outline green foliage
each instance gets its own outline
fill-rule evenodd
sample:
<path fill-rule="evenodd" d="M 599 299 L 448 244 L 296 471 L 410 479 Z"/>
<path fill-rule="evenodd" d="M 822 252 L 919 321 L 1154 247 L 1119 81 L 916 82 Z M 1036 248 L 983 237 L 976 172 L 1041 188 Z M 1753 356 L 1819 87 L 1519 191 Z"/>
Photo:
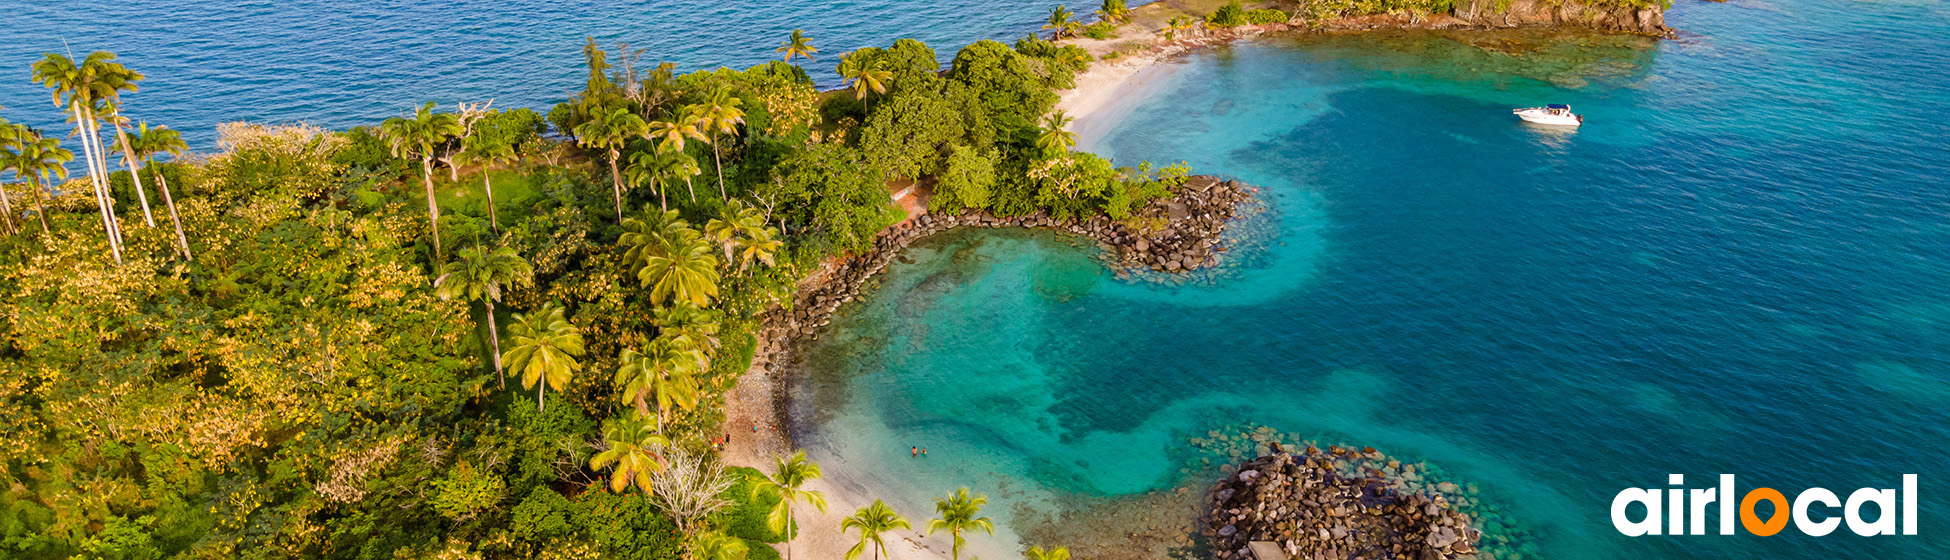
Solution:
<path fill-rule="evenodd" d="M 1232 0 L 1205 18 L 1209 25 L 1222 28 L 1233 27 L 1249 23 L 1245 9 L 1239 0 Z"/>
<path fill-rule="evenodd" d="M 930 204 L 930 211 L 947 212 L 982 208 L 989 205 L 992 187 L 997 183 L 994 157 L 966 146 L 956 146 L 947 159 L 944 171 L 939 175 Z"/>
<path fill-rule="evenodd" d="M 959 52 L 952 62 L 948 78 L 965 85 L 975 92 L 986 113 L 1004 122 L 1004 126 L 1018 126 L 1031 122 L 1054 106 L 1058 96 L 1045 84 L 1045 78 L 1033 72 L 1027 58 L 1002 43 L 987 40 L 977 42 Z"/>
<path fill-rule="evenodd" d="M 510 526 L 517 538 L 528 541 L 542 542 L 569 535 L 572 531 L 571 519 L 579 505 L 574 504 L 557 492 L 547 487 L 536 487 L 513 509 Z"/>
<path fill-rule="evenodd" d="M 736 483 L 720 495 L 735 505 L 714 515 L 715 524 L 721 526 L 728 535 L 762 543 L 776 543 L 785 541 L 784 532 L 774 530 L 768 526 L 767 517 L 780 500 L 778 496 L 754 491 L 755 485 L 766 476 L 756 469 L 745 467 L 731 467 L 726 469 L 726 475 L 734 478 Z"/>
<path fill-rule="evenodd" d="M 502 479 L 498 474 L 485 469 L 477 469 L 464 460 L 451 469 L 447 477 L 434 482 L 434 493 L 429 504 L 443 516 L 456 521 L 469 520 L 499 503 L 502 498 L 505 487 Z"/>
<path fill-rule="evenodd" d="M 1246 12 L 1245 19 L 1247 23 L 1257 25 L 1284 23 L 1290 19 L 1290 15 L 1285 12 L 1275 9 L 1256 9 Z"/>
<path fill-rule="evenodd" d="M 642 493 L 634 492 L 623 493 L 585 492 L 576 499 L 569 515 L 570 525 L 576 528 L 580 536 L 595 544 L 606 559 L 627 560 L 667 560 L 681 558 L 683 551 L 682 537 L 674 523 L 651 503 Z"/>
<path fill-rule="evenodd" d="M 876 162 L 888 176 L 917 177 L 939 173 L 943 156 L 953 146 L 966 140 L 967 133 L 963 110 L 933 89 L 902 89 L 878 106 L 860 132 L 860 150 L 868 161 Z"/>
<path fill-rule="evenodd" d="M 1082 34 L 1086 37 L 1093 39 L 1102 40 L 1114 38 L 1116 26 L 1112 23 L 1100 21 L 1086 26 L 1083 29 Z"/>
<path fill-rule="evenodd" d="M 940 71 L 940 65 L 934 50 L 920 41 L 903 38 L 895 41 L 892 46 L 880 53 L 881 60 L 885 69 L 892 73 L 891 82 L 896 90 L 911 83 L 924 82 L 936 77 Z"/>
<path fill-rule="evenodd" d="M 831 144 L 817 144 L 787 156 L 774 169 L 776 181 L 771 188 L 761 187 L 761 198 L 780 200 L 781 211 L 793 222 L 806 225 L 804 234 L 822 239 L 836 249 L 844 252 L 865 250 L 876 233 L 899 220 L 899 213 L 891 204 L 885 187 L 886 177 L 877 166 L 867 163 L 860 152 Z"/>

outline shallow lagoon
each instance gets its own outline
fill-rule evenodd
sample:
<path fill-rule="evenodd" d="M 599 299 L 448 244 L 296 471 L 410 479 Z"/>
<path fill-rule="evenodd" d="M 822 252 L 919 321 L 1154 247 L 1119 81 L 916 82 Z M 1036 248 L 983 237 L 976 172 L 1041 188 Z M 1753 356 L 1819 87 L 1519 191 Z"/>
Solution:
<path fill-rule="evenodd" d="M 1051 234 L 1015 232 L 952 234 L 920 244 L 864 301 L 845 307 L 807 357 L 811 379 L 798 405 L 814 455 L 907 511 L 926 512 L 929 498 L 965 483 L 999 498 L 996 510 L 1050 509 L 1166 488 L 1180 480 L 1189 438 L 1250 421 L 1313 439 L 1367 446 L 1438 465 L 1463 482 L 1477 482 L 1510 520 L 1537 531 L 1542 558 L 1940 558 L 1950 553 L 1943 501 L 1950 381 L 1950 195 L 1942 189 L 1950 170 L 1950 19 L 1935 5 L 1792 2 L 1680 6 L 1671 21 L 1691 33 L 1649 49 L 1618 40 L 1394 35 L 1267 40 L 1197 55 L 1093 149 L 1126 163 L 1179 161 L 1266 187 L 1275 236 L 1240 277 L 1213 288 L 1121 283 L 1096 268 L 1093 249 Z M 1745 488 L 1895 488 L 1904 472 L 1923 477 L 1920 537 L 1774 536 L 1624 538 L 1609 526 L 1610 497 L 1624 487 L 1662 487 L 1668 472 L 1698 481 L 1733 472 Z M 1508 108 L 1567 101 L 1588 117 L 1583 131 L 1555 132 L 1516 123 Z M 1002 557 L 1014 544 L 1012 531 L 984 546 L 981 557 Z M 909 445 L 929 446 L 930 459 L 909 459 Z"/>

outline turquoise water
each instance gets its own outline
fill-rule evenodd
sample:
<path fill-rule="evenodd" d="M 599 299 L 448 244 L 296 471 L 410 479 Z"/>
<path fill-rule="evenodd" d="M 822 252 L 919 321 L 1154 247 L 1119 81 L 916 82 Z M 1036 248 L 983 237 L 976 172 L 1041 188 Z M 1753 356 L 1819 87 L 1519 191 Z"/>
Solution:
<path fill-rule="evenodd" d="M 1119 283 L 1095 267 L 1092 249 L 1043 233 L 974 233 L 934 239 L 909 252 L 865 301 L 848 306 L 808 355 L 812 377 L 802 402 L 814 455 L 911 511 L 962 483 L 1001 497 L 1001 508 L 1062 506 L 1072 495 L 1122 496 L 1172 485 L 1186 438 L 1244 421 L 1427 461 L 1482 487 L 1509 517 L 1535 530 L 1543 558 L 1950 558 L 1946 471 L 1950 456 L 1950 191 L 1950 15 L 1943 4 L 1791 1 L 1682 4 L 1670 16 L 1686 36 L 1650 47 L 1611 39 L 1469 44 L 1422 35 L 1265 40 L 1196 55 L 1093 148 L 1122 162 L 1178 160 L 1267 187 L 1277 237 L 1240 279 L 1209 289 Z M 1865 538 L 1848 533 L 1624 538 L 1609 523 L 1611 497 L 1625 487 L 1663 488 L 1670 472 L 1704 487 L 1720 473 L 1738 474 L 1742 488 L 1896 488 L 1905 472 L 1921 475 L 1920 535 Z M 1582 130 L 1561 133 L 1516 123 L 1508 108 L 1567 101 L 1588 117 Z M 1016 544 L 1006 531 L 982 557 L 1000 557 Z M 930 446 L 930 459 L 909 459 L 908 445 Z"/>
<path fill-rule="evenodd" d="M 686 72 L 726 65 L 742 68 L 775 58 L 774 48 L 794 29 L 804 29 L 820 52 L 815 63 L 803 63 L 822 85 L 834 86 L 840 78 L 832 71 L 841 53 L 865 46 L 883 46 L 905 36 L 932 44 L 945 60 L 962 46 L 980 39 L 1010 39 L 1038 29 L 1050 4 L 1039 0 L 810 0 L 702 2 L 670 0 L 625 1 L 493 0 L 400 1 L 274 0 L 143 2 L 9 0 L 0 4 L 7 16 L 0 38 L 0 116 L 51 130 L 69 129 L 42 87 L 29 82 L 28 66 L 45 52 L 118 52 L 123 63 L 148 75 L 139 92 L 126 98 L 128 115 L 183 130 L 194 151 L 214 150 L 215 124 L 228 121 L 305 122 L 337 129 L 374 123 L 405 112 L 423 102 L 495 101 L 495 106 L 545 109 L 579 90 L 585 77 L 580 50 L 587 35 L 611 51 L 618 41 L 645 50 L 643 60 L 671 60 Z"/>

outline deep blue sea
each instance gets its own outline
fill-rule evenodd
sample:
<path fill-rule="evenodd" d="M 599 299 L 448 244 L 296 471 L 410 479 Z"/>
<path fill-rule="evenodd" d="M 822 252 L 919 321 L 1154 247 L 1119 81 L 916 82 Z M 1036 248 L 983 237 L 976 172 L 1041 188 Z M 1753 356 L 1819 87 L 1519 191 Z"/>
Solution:
<path fill-rule="evenodd" d="M 1668 20 L 1685 34 L 1652 46 L 1607 39 L 1468 41 L 1422 35 L 1266 39 L 1191 55 L 1091 148 L 1123 163 L 1176 161 L 1264 186 L 1266 249 L 1246 256 L 1240 277 L 1215 287 L 1175 288 L 1115 281 L 1096 265 L 1093 249 L 1047 234 L 983 232 L 939 237 L 915 247 L 866 300 L 847 306 L 810 354 L 805 442 L 830 473 L 879 491 L 918 522 L 930 498 L 962 484 L 995 496 L 1003 534 L 972 539 L 984 558 L 1013 554 L 1012 507 L 1063 508 L 1065 496 L 1128 496 L 1172 485 L 1187 438 L 1249 422 L 1306 438 L 1381 448 L 1477 484 L 1506 517 L 1539 535 L 1534 557 L 1572 559 L 1707 558 L 1950 558 L 1950 544 L 1950 106 L 1950 7 L 1941 1 L 1737 0 L 1723 4 L 1680 0 Z M 1047 2 L 826 2 L 133 2 L 9 2 L 0 43 L 0 117 L 65 130 L 44 89 L 27 82 L 27 66 L 41 51 L 110 49 L 150 77 L 125 105 L 130 117 L 184 129 L 196 150 L 211 150 L 217 121 L 307 122 L 336 128 L 376 122 L 428 99 L 543 108 L 579 88 L 581 37 L 627 43 L 690 69 L 760 63 L 792 28 L 805 28 L 822 50 L 821 76 L 842 51 L 910 35 L 948 52 L 977 38 L 1012 38 L 1037 27 Z M 1843 529 L 1832 535 L 1621 537 L 1608 522 L 1611 497 L 1625 487 L 1661 488 L 1673 472 L 1704 488 L 1719 473 L 1737 474 L 1744 488 L 1895 488 L 1905 472 L 1922 477 L 1920 535 L 1862 538 Z M 1569 102 L 1588 118 L 1581 131 L 1555 131 L 1516 123 L 1508 108 Z M 930 446 L 931 460 L 909 460 L 908 445 Z"/>
<path fill-rule="evenodd" d="M 1193 55 L 1091 148 L 1124 163 L 1181 161 L 1262 186 L 1274 210 L 1271 245 L 1235 280 L 1213 287 L 1172 288 L 1115 281 L 1090 260 L 1095 251 L 1050 235 L 974 233 L 939 238 L 913 249 L 869 298 L 846 309 L 811 354 L 813 406 L 825 408 L 808 440 L 830 470 L 874 480 L 913 509 L 960 483 L 1004 497 L 1009 506 L 1060 507 L 1068 495 L 1129 496 L 1174 484 L 1176 451 L 1207 431 L 1250 421 L 1323 442 L 1369 446 L 1441 467 L 1459 482 L 1476 482 L 1506 517 L 1538 536 L 1534 557 L 1572 559 L 1701 558 L 1950 558 L 1950 20 L 1942 2 L 1738 1 L 1719 5 L 1682 0 L 1669 19 L 1684 35 L 1652 46 L 1602 39 L 1464 41 L 1414 34 L 1268 39 Z M 1665 488 L 1669 473 L 1705 489 L 1722 473 L 1737 475 L 1740 492 L 1766 485 L 1793 497 L 1802 489 L 1898 488 L 1904 473 L 1921 476 L 1919 536 L 1863 538 L 1844 528 L 1831 535 L 1624 537 L 1609 522 L 1613 495 L 1629 487 Z M 1581 131 L 1554 130 L 1518 123 L 1509 108 L 1568 102 L 1588 118 Z M 910 460 L 908 445 L 930 445 L 934 460 Z"/>

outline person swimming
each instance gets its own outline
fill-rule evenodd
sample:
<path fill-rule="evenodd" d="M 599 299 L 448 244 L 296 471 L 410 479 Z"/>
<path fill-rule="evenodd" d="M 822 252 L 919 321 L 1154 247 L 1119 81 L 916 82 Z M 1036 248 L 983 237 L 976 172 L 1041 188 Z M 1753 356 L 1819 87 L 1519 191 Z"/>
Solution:
<path fill-rule="evenodd" d="M 920 456 L 926 456 L 927 452 L 926 448 L 921 448 L 920 452 Z"/>
<path fill-rule="evenodd" d="M 911 447 L 910 451 L 911 453 L 911 458 L 919 456 L 919 447 Z"/>

